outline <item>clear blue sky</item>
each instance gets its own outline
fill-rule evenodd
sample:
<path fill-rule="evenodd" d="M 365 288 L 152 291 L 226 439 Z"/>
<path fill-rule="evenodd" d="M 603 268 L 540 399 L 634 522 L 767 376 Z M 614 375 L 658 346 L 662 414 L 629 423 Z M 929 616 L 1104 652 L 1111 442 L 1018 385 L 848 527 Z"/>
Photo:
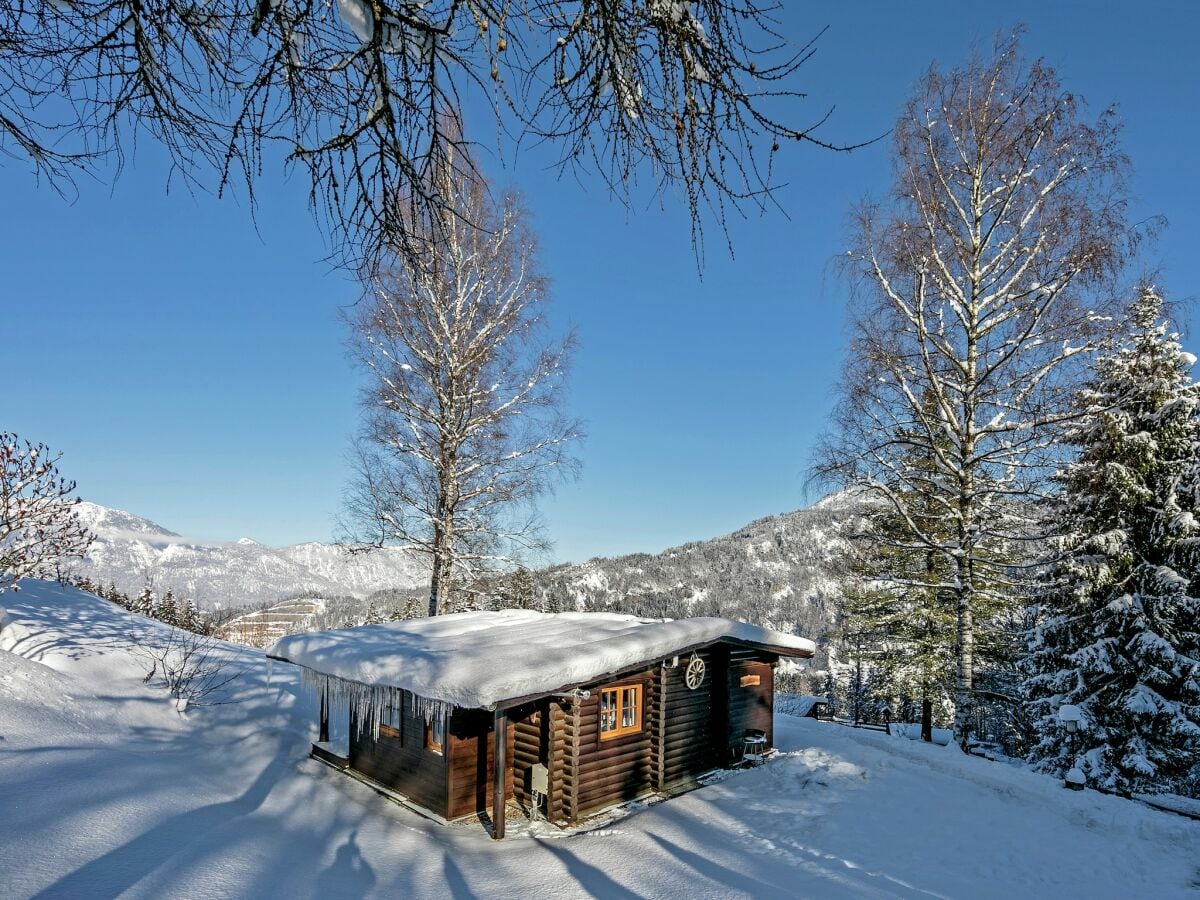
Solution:
<path fill-rule="evenodd" d="M 325 248 L 305 206 L 306 183 L 270 171 L 259 186 L 258 232 L 243 204 L 165 187 L 167 169 L 146 141 L 114 187 L 87 183 L 72 203 L 34 181 L 26 166 L 5 159 L 0 167 L 0 306 L 4 346 L 0 425 L 64 451 L 64 467 L 87 498 L 149 517 L 176 531 L 216 540 L 250 536 L 273 545 L 331 537 L 348 473 L 344 455 L 356 425 L 355 376 L 345 357 L 336 309 L 357 296 L 350 279 L 321 263 Z M 889 168 L 887 141 L 848 155 L 795 147 L 784 158 L 779 199 L 787 210 L 733 223 L 734 259 L 711 228 L 705 272 L 698 278 L 682 202 L 624 210 L 597 184 L 555 179 L 535 156 L 489 164 L 496 179 L 522 189 L 534 214 L 560 322 L 574 324 L 582 338 L 569 402 L 588 427 L 582 478 L 542 504 L 557 560 L 648 550 L 727 532 L 754 518 L 805 505 L 805 470 L 828 409 L 843 347 L 843 290 L 827 263 L 844 247 L 846 215 L 853 201 L 887 189 Z M 1200 6 L 1187 3 L 787 3 L 785 31 L 799 41 L 830 25 L 796 84 L 809 92 L 814 116 L 837 104 L 825 137 L 852 142 L 889 129 L 914 80 L 932 59 L 955 65 L 971 44 L 1019 21 L 1030 26 L 1025 49 L 1055 62 L 1068 86 L 1097 108 L 1118 102 L 1134 167 L 1138 215 L 1165 214 L 1171 225 L 1149 256 L 1170 298 L 1189 299 L 1200 292 L 1200 183 L 1195 156 L 1200 143 Z"/>

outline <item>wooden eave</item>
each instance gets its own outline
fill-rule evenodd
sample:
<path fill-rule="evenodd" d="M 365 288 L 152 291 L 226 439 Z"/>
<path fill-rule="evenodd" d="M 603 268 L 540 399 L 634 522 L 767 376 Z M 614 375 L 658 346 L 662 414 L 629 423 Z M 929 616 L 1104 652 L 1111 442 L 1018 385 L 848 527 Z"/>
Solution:
<path fill-rule="evenodd" d="M 548 697 L 558 696 L 599 683 L 621 678 L 653 666 L 676 656 L 681 656 L 704 648 L 721 644 L 726 644 L 760 651 L 780 656 L 787 656 L 795 658 L 812 658 L 814 654 L 803 650 L 729 638 L 722 638 L 717 640 L 701 642 L 686 646 L 661 656 L 651 658 L 632 665 L 600 674 L 585 680 L 568 683 L 555 689 L 516 697 L 500 701 L 487 707 L 488 710 L 502 710 L 515 708 Z"/>
<path fill-rule="evenodd" d="M 507 710 L 548 697 L 558 696 L 601 682 L 623 677 L 661 663 L 667 659 L 688 654 L 706 647 L 724 644 L 741 647 L 781 656 L 806 659 L 815 656 L 812 652 L 791 647 L 786 647 L 731 638 L 722 638 L 688 645 L 661 656 L 650 658 L 631 665 L 603 673 L 584 680 L 567 683 L 556 688 L 502 700 L 484 707 L 475 707 L 489 711 Z M 303 666 L 286 658 L 267 654 L 267 658 Z M 407 690 L 412 693 L 411 689 L 388 685 L 393 688 Z"/>

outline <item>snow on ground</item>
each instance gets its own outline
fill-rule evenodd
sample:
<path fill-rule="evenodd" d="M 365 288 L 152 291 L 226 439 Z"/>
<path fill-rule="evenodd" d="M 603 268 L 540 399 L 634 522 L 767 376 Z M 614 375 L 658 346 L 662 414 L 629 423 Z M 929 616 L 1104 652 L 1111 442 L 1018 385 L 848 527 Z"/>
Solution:
<path fill-rule="evenodd" d="M 121 647 L 132 623 L 152 635 L 159 626 L 76 591 L 35 583 L 16 595 L 0 595 L 9 623 L 0 634 L 0 895 L 6 897 L 464 897 L 502 893 L 552 897 L 1018 897 L 1185 897 L 1200 890 L 1200 824 L 1104 795 L 1068 792 L 1047 777 L 886 735 L 784 716 L 776 720 L 781 756 L 762 767 L 580 833 L 564 836 L 544 826 L 495 844 L 477 826 L 440 827 L 384 799 L 362 785 L 307 758 L 313 708 L 291 667 L 276 663 L 270 687 L 262 655 L 241 647 L 227 652 L 249 670 L 237 687 L 240 703 L 177 715 L 161 693 L 141 684 L 143 672 Z"/>

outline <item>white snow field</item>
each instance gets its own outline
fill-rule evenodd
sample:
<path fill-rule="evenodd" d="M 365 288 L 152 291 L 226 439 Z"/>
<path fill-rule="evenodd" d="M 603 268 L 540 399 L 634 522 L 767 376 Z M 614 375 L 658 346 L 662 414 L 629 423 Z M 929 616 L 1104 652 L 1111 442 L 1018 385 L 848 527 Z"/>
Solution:
<path fill-rule="evenodd" d="M 1200 889 L 1200 823 L 1092 792 L 1067 792 L 1054 779 L 963 755 L 959 751 L 782 715 L 777 718 L 778 759 L 699 790 L 567 836 L 548 826 L 522 828 L 497 844 L 477 825 L 438 826 L 307 757 L 315 713 L 293 667 L 275 663 L 270 687 L 263 655 L 230 645 L 228 653 L 248 669 L 235 688 L 240 703 L 177 714 L 162 692 L 142 684 L 144 672 L 123 647 L 132 628 L 159 635 L 162 627 L 79 591 L 28 581 L 20 593 L 0 595 L 7 612 L 0 638 L 0 897 L 469 897 L 482 895 L 552 897 L 861 897 L 1164 898 L 1194 896 Z"/>

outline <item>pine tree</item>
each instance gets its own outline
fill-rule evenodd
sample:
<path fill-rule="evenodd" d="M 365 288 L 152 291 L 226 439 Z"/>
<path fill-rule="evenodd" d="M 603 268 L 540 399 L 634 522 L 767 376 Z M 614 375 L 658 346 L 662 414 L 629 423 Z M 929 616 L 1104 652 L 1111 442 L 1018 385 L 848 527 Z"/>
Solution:
<path fill-rule="evenodd" d="M 172 590 L 168 589 L 155 606 L 153 613 L 153 617 L 170 625 L 178 625 L 178 611 Z"/>
<path fill-rule="evenodd" d="M 380 624 L 386 621 L 384 614 L 380 610 L 373 601 L 369 601 L 367 607 L 363 622 L 364 625 L 371 625 Z"/>
<path fill-rule="evenodd" d="M 938 465 L 937 452 L 946 448 L 943 440 L 931 452 L 906 428 L 899 433 L 912 441 L 898 459 L 904 475 L 891 486 L 899 505 L 877 503 L 863 509 L 850 536 L 852 554 L 843 593 L 841 634 L 855 663 L 866 660 L 875 671 L 879 692 L 905 706 L 914 701 L 919 705 L 923 736 L 931 741 L 934 717 L 943 722 L 952 715 L 955 671 L 956 610 L 952 591 L 945 587 L 952 577 L 953 561 L 937 547 L 951 538 L 944 505 L 938 501 L 945 475 Z M 993 605 L 980 598 L 980 616 L 985 622 Z M 922 408 L 933 410 L 933 394 L 926 394 Z"/>
<path fill-rule="evenodd" d="M 1200 759 L 1200 524 L 1195 517 L 1200 503 L 1200 389 L 1190 376 L 1195 357 L 1183 351 L 1163 314 L 1161 297 L 1146 288 L 1135 304 L 1122 346 L 1097 360 L 1092 383 L 1079 396 L 1086 414 L 1069 438 L 1079 457 L 1056 475 L 1061 495 L 1050 517 L 1062 527 L 1040 599 L 1039 619 L 1028 634 L 1027 687 L 1040 736 L 1030 756 L 1046 771 L 1061 772 L 1077 764 L 1095 785 L 1124 793 L 1180 789 Z M 1078 732 L 1070 734 L 1057 714 L 1064 703 L 1080 708 Z"/>
<path fill-rule="evenodd" d="M 193 633 L 200 633 L 202 628 L 202 623 L 199 610 L 192 599 L 187 598 L 178 607 L 177 626 Z"/>
<path fill-rule="evenodd" d="M 155 603 L 151 589 L 145 586 L 142 590 L 132 602 L 130 607 L 131 611 L 137 613 L 148 616 L 152 616 L 155 608 Z"/>

